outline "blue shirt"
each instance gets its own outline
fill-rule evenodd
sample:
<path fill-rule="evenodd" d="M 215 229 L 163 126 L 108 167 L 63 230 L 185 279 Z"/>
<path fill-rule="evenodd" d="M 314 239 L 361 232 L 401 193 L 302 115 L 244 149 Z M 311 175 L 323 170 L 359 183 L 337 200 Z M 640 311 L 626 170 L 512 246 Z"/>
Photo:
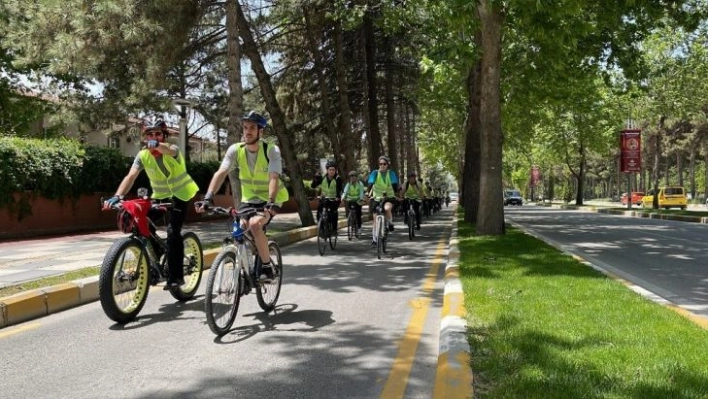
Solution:
<path fill-rule="evenodd" d="M 394 188 L 394 190 L 399 183 L 399 181 L 397 175 L 394 170 L 390 170 L 388 175 L 390 176 L 391 184 Z M 369 176 L 367 183 L 369 185 L 373 185 L 376 179 L 378 172 L 378 170 L 373 170 Z"/>

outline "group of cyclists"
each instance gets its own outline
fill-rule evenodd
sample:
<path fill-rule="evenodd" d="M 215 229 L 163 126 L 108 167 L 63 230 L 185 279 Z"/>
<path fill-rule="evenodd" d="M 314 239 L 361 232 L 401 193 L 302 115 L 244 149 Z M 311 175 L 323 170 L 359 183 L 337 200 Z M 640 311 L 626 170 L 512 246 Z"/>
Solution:
<path fill-rule="evenodd" d="M 237 168 L 241 186 L 241 196 L 235 205 L 244 229 L 249 228 L 263 264 L 259 280 L 267 282 L 274 277 L 264 228 L 276 214 L 289 195 L 280 178 L 283 170 L 280 150 L 278 146 L 263 141 L 262 136 L 268 121 L 257 112 L 252 111 L 241 118 L 243 134 L 241 143 L 234 144 L 229 147 L 219 168 L 213 176 L 206 193 L 195 210 L 200 213 L 205 212 L 213 203 L 214 194 L 221 186 L 230 170 Z M 129 191 L 140 172 L 145 169 L 152 188 L 152 199 L 160 201 L 167 200 L 174 204 L 170 211 L 167 233 L 167 263 L 170 272 L 165 289 L 178 287 L 184 284 L 182 261 L 184 251 L 181 233 L 189 202 L 197 195 L 199 188 L 187 172 L 184 156 L 176 145 L 167 143 L 169 133 L 165 122 L 161 118 L 143 122 L 142 130 L 145 147 L 136 156 L 132 166 L 113 196 L 103 203 L 103 209 L 109 209 L 122 200 Z M 365 187 L 356 171 L 349 172 L 346 184 L 339 175 L 335 162 L 327 162 L 325 176 L 315 175 L 311 187 L 319 187 L 322 199 L 329 199 L 334 201 L 321 201 L 317 211 L 318 221 L 324 210 L 331 213 L 334 231 L 337 226 L 337 210 L 342 202 L 353 205 L 359 231 L 362 225 L 362 204 L 370 198 L 370 209 L 375 209 L 379 204 L 383 205 L 388 231 L 394 231 L 393 216 L 395 209 L 401 206 L 406 210 L 411 202 L 416 212 L 416 229 L 420 229 L 421 219 L 421 206 L 433 209 L 440 206 L 440 190 L 434 190 L 424 185 L 415 172 L 410 172 L 406 181 L 401 184 L 395 171 L 390 169 L 390 158 L 381 155 L 378 159 L 378 168 L 370 172 Z"/>

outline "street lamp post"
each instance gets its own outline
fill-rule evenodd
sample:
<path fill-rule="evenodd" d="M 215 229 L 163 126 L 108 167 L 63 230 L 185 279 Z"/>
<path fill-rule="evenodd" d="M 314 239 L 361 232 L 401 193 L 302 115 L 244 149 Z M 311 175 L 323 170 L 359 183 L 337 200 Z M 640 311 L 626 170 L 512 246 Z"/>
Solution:
<path fill-rule="evenodd" d="M 188 158 L 187 149 L 187 111 L 189 106 L 191 106 L 191 102 L 183 98 L 173 100 L 173 104 L 178 112 L 180 117 L 179 122 L 179 135 L 178 146 L 186 160 Z"/>

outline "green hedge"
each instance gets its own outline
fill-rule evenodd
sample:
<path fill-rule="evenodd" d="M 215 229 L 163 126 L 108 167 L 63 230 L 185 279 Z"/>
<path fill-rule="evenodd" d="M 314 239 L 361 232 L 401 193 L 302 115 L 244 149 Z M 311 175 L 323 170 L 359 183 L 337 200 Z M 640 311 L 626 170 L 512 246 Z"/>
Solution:
<path fill-rule="evenodd" d="M 96 192 L 114 192 L 132 165 L 133 158 L 123 156 L 118 150 L 101 147 L 83 146 L 75 140 L 61 139 L 31 139 L 8 136 L 0 136 L 0 208 L 7 208 L 21 219 L 31 213 L 29 198 L 39 195 L 51 199 L 74 199 L 81 195 Z M 205 193 L 212 176 L 219 166 L 219 162 L 212 161 L 207 163 L 188 162 L 187 167 L 189 173 L 200 188 L 201 193 Z M 142 172 L 132 187 L 133 194 L 140 187 L 150 187 L 146 174 Z M 20 200 L 15 202 L 14 193 L 20 193 Z"/>

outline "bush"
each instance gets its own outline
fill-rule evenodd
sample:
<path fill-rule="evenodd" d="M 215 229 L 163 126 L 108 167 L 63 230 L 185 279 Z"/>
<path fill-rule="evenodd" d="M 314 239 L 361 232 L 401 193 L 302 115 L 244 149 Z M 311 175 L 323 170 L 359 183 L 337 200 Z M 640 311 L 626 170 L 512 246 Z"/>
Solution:
<path fill-rule="evenodd" d="M 123 156 L 118 150 L 104 147 L 83 146 L 75 140 L 61 139 L 31 139 L 7 136 L 0 136 L 0 202 L 0 208 L 8 208 L 11 213 L 17 213 L 20 220 L 31 213 L 29 198 L 40 195 L 49 199 L 75 199 L 81 195 L 96 192 L 114 192 L 131 167 L 134 158 Z M 205 193 L 213 175 L 220 165 L 217 161 L 204 162 L 187 162 L 187 170 L 200 188 L 200 192 Z M 139 187 L 150 187 L 146 173 L 141 173 L 133 185 L 130 193 L 135 193 Z M 20 193 L 19 202 L 15 201 L 14 193 Z"/>

